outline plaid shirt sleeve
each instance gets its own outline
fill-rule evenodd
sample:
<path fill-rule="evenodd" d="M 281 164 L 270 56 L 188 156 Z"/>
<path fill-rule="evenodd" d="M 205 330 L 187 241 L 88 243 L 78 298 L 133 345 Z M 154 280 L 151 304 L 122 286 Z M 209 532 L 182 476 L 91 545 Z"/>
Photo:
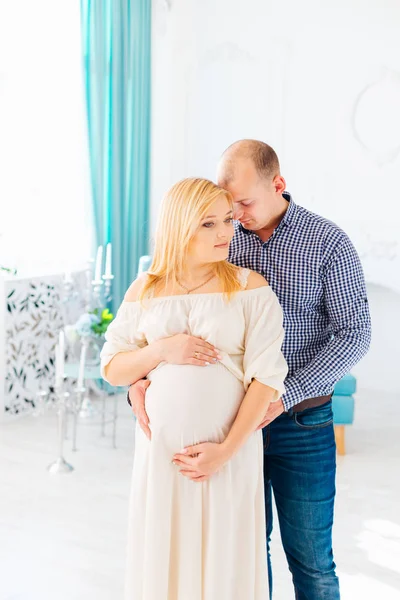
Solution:
<path fill-rule="evenodd" d="M 286 411 L 306 398 L 310 398 L 331 393 L 336 382 L 340 379 L 368 352 L 371 336 L 371 324 L 364 277 L 359 258 L 349 238 L 343 233 L 342 238 L 328 259 L 324 268 L 324 304 L 331 324 L 332 336 L 328 344 L 321 349 L 310 363 L 289 376 L 285 382 L 286 391 L 282 399 Z"/>

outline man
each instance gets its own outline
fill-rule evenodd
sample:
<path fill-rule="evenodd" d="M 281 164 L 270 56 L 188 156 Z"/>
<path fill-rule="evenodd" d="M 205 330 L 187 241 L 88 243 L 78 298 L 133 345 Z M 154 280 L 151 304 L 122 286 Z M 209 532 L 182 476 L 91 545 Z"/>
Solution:
<path fill-rule="evenodd" d="M 293 580 L 296 600 L 338 600 L 340 596 L 332 549 L 332 534 L 335 488 L 336 454 L 333 425 L 331 398 L 334 384 L 358 362 L 367 351 L 370 343 L 370 320 L 363 273 L 357 253 L 346 234 L 331 222 L 295 204 L 287 192 L 276 153 L 269 145 L 254 140 L 243 140 L 233 144 L 222 155 L 218 168 L 218 184 L 232 194 L 234 202 L 235 235 L 231 244 L 229 260 L 234 264 L 256 270 L 265 277 L 277 295 L 283 308 L 285 336 L 283 352 L 290 368 L 285 384 L 286 392 L 280 401 L 271 405 L 262 424 L 264 439 L 264 470 L 268 556 L 272 524 L 272 489 L 275 498 L 283 545 Z M 144 392 L 148 383 L 140 382 L 130 389 L 131 402 L 144 430 L 149 434 L 148 421 L 144 408 Z M 269 557 L 270 592 L 272 597 L 272 571 Z"/>

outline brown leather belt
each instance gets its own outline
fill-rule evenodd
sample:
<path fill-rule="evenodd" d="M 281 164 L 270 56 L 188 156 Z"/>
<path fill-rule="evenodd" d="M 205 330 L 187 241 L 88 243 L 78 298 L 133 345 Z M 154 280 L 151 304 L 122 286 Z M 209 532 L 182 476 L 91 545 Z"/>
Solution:
<path fill-rule="evenodd" d="M 317 407 L 322 405 L 330 401 L 332 394 L 306 399 L 299 403 L 293 406 L 292 409 L 294 413 L 300 412 L 306 409 Z"/>

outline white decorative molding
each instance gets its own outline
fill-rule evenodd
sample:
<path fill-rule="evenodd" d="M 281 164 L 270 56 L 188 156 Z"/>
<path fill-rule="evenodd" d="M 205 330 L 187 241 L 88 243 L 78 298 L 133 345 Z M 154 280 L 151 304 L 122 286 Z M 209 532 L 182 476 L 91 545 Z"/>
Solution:
<path fill-rule="evenodd" d="M 253 63 L 257 62 L 257 59 L 244 49 L 234 42 L 227 41 L 216 45 L 206 50 L 199 58 L 193 70 L 195 72 L 208 67 L 214 63 L 225 61 L 233 63 L 243 62 L 248 63 Z"/>
<path fill-rule="evenodd" d="M 385 68 L 380 76 L 374 81 L 363 88 L 358 95 L 355 102 L 352 115 L 352 128 L 354 136 L 357 141 L 368 154 L 372 156 L 379 167 L 392 162 L 400 155 L 400 73 Z"/>
<path fill-rule="evenodd" d="M 366 280 L 371 283 L 384 286 L 398 293 L 400 292 L 400 235 L 396 228 L 395 224 L 392 225 L 377 223 L 374 229 L 369 222 L 360 223 L 342 222 L 340 223 L 349 234 L 351 239 L 354 243 L 359 255 L 364 269 Z"/>
<path fill-rule="evenodd" d="M 371 259 L 379 261 L 387 261 L 394 262 L 399 256 L 399 242 L 395 240 L 379 239 L 373 239 L 373 236 L 369 233 L 367 233 L 365 239 L 365 245 L 360 254 L 361 259 Z"/>

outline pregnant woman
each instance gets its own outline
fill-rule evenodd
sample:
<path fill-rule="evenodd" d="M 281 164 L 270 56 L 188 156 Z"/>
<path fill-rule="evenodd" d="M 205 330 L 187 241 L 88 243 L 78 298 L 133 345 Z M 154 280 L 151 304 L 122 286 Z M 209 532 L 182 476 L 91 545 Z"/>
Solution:
<path fill-rule="evenodd" d="M 264 505 L 262 433 L 257 430 L 270 403 L 280 398 L 287 369 L 281 350 L 283 336 L 281 307 L 262 275 L 227 263 L 228 247 L 233 235 L 232 200 L 228 193 L 207 180 L 186 179 L 173 186 L 163 201 L 156 238 L 153 262 L 148 272 L 136 280 L 129 289 L 115 319 L 108 329 L 102 355 L 102 374 L 112 385 L 128 385 L 146 376 L 150 382 L 146 396 L 146 410 L 150 421 L 151 439 L 136 425 L 125 600 L 267 600 L 268 592 Z"/>

